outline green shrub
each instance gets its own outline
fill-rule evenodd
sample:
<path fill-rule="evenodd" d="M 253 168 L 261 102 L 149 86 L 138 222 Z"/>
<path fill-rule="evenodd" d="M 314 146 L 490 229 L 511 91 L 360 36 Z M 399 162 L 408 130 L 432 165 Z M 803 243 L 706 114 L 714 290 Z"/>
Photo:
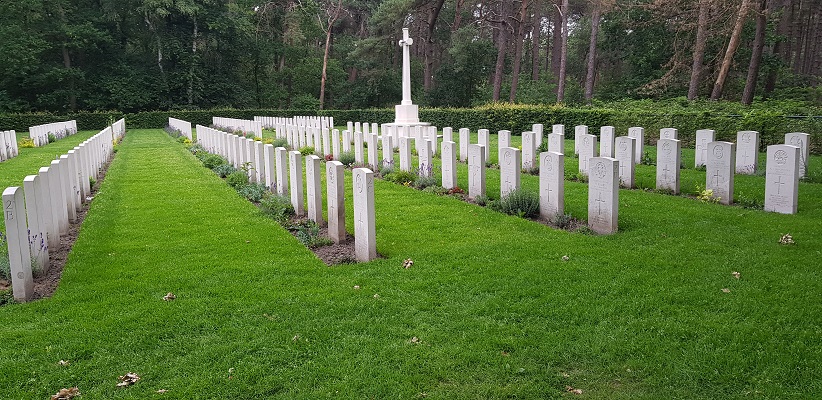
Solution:
<path fill-rule="evenodd" d="M 393 173 L 394 171 L 394 165 L 392 164 L 383 164 L 379 170 L 379 174 L 383 177 L 384 177 Z"/>
<path fill-rule="evenodd" d="M 7 304 L 11 304 L 15 303 L 14 297 L 11 289 L 6 290 L 0 291 L 0 306 L 6 305 Z"/>
<path fill-rule="evenodd" d="M 296 238 L 304 245 L 309 248 L 321 247 L 333 243 L 330 239 L 320 236 L 319 231 L 319 227 L 317 223 L 311 220 L 306 219 L 299 222 L 291 227 L 291 228 L 295 233 Z"/>
<path fill-rule="evenodd" d="M 285 225 L 289 219 L 295 215 L 295 211 L 288 197 L 278 195 L 273 193 L 267 192 L 260 201 L 260 208 L 263 214 L 273 219 L 282 225 Z"/>
<path fill-rule="evenodd" d="M 314 147 L 310 146 L 303 146 L 305 147 L 301 147 L 299 151 L 300 151 L 301 155 L 304 156 L 311 155 L 315 153 L 315 151 Z"/>
<path fill-rule="evenodd" d="M 225 178 L 231 174 L 237 171 L 237 169 L 231 165 L 229 164 L 223 164 L 218 166 L 213 169 L 213 170 L 216 174 L 222 178 Z"/>
<path fill-rule="evenodd" d="M 491 201 L 489 197 L 486 195 L 479 195 L 474 198 L 474 202 L 478 205 L 483 207 L 488 205 Z"/>
<path fill-rule="evenodd" d="M 501 212 L 511 215 L 515 215 L 528 218 L 537 216 L 539 212 L 539 194 L 535 192 L 525 190 L 520 188 L 512 191 L 500 199 L 499 204 L 499 208 Z"/>
<path fill-rule="evenodd" d="M 57 141 L 57 137 L 52 133 L 48 133 L 47 135 L 48 139 L 48 143 L 53 143 Z"/>
<path fill-rule="evenodd" d="M 208 154 L 202 158 L 202 162 L 205 167 L 212 170 L 221 165 L 225 165 L 227 163 L 226 159 L 218 155 L 214 154 Z"/>
<path fill-rule="evenodd" d="M 424 189 L 433 186 L 439 186 L 438 176 L 432 175 L 426 176 L 424 175 L 418 175 L 414 181 L 413 186 L 418 189 Z"/>
<path fill-rule="evenodd" d="M 427 187 L 422 190 L 423 192 L 430 193 L 438 195 L 445 195 L 449 194 L 449 189 L 436 185 L 432 185 Z"/>
<path fill-rule="evenodd" d="M 554 217 L 552 221 L 557 227 L 564 230 L 568 230 L 572 225 L 574 221 L 573 216 L 569 213 L 561 214 L 563 213 L 557 213 Z"/>
<path fill-rule="evenodd" d="M 237 170 L 226 177 L 227 182 L 232 188 L 239 189 L 240 187 L 249 183 L 249 177 L 246 172 L 241 170 Z"/>
<path fill-rule="evenodd" d="M 346 152 L 341 152 L 339 158 L 338 162 L 339 161 L 344 165 L 347 167 L 350 166 L 355 163 L 356 159 L 355 155 L 353 151 L 348 151 Z"/>
<path fill-rule="evenodd" d="M 277 138 L 273 139 L 272 143 L 273 147 L 277 148 L 278 147 L 282 147 L 287 149 L 289 148 L 289 144 L 286 138 Z"/>
<path fill-rule="evenodd" d="M 248 184 L 240 185 L 237 189 L 238 194 L 246 199 L 256 203 L 261 201 L 263 197 L 267 190 L 264 184 L 254 183 L 246 183 Z"/>
<path fill-rule="evenodd" d="M 408 171 L 396 170 L 384 177 L 387 181 L 407 186 L 416 181 L 418 177 L 417 175 Z"/>
<path fill-rule="evenodd" d="M 764 205 L 762 201 L 757 198 L 750 196 L 740 192 L 735 198 L 734 202 L 744 208 L 758 210 L 764 209 Z"/>

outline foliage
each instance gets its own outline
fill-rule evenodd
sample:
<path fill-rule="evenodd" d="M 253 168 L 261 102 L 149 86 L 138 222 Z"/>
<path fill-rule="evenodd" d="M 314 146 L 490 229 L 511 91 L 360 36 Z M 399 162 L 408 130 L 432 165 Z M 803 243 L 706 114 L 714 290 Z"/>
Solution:
<path fill-rule="evenodd" d="M 47 137 L 48 139 L 48 143 L 53 143 L 57 141 L 57 137 L 52 133 L 48 133 Z"/>
<path fill-rule="evenodd" d="M 236 187 L 238 194 L 248 200 L 256 203 L 261 201 L 265 193 L 268 192 L 266 187 L 264 184 L 256 183 L 246 183 L 248 184 L 243 184 Z"/>
<path fill-rule="evenodd" d="M 10 264 L 8 250 L 8 245 L 6 237 L 4 233 L 0 231 L 0 279 L 9 280 L 11 279 L 10 270 Z"/>
<path fill-rule="evenodd" d="M 571 227 L 574 221 L 573 216 L 569 213 L 557 213 L 552 220 L 552 223 L 556 225 L 559 229 L 567 230 Z"/>
<path fill-rule="evenodd" d="M 226 182 L 232 187 L 239 190 L 243 186 L 249 183 L 249 176 L 247 172 L 242 170 L 238 170 L 233 172 L 226 177 Z"/>
<path fill-rule="evenodd" d="M 409 185 L 417 180 L 418 177 L 419 176 L 409 171 L 399 170 L 395 170 L 388 174 L 382 176 L 384 180 L 402 185 Z"/>
<path fill-rule="evenodd" d="M 741 192 L 735 196 L 734 201 L 737 205 L 747 209 L 758 210 L 764 209 L 764 205 L 763 201 L 758 198 L 748 195 L 745 193 Z"/>
<path fill-rule="evenodd" d="M 704 203 L 712 203 L 716 204 L 720 202 L 721 198 L 714 196 L 713 190 L 704 188 L 700 185 L 697 185 L 696 190 L 697 195 L 697 199 Z"/>
<path fill-rule="evenodd" d="M 525 189 L 520 188 L 512 191 L 500 198 L 498 206 L 501 212 L 511 215 L 516 215 L 521 217 L 530 218 L 536 217 L 539 213 L 539 194 Z"/>
<path fill-rule="evenodd" d="M 342 151 L 339 156 L 339 160 L 342 164 L 348 167 L 354 164 L 356 160 L 355 155 L 353 151 Z"/>
<path fill-rule="evenodd" d="M 426 187 L 421 191 L 428 193 L 430 193 L 438 195 L 446 195 L 450 194 L 448 189 L 445 188 L 437 185 L 432 185 L 427 187 Z"/>
<path fill-rule="evenodd" d="M 439 178 L 435 175 L 426 175 L 420 174 L 422 175 L 417 175 L 413 183 L 413 186 L 418 189 L 424 189 L 433 186 L 439 186 Z"/>
<path fill-rule="evenodd" d="M 216 174 L 222 178 L 225 178 L 238 170 L 230 164 L 222 164 L 217 166 L 213 169 L 213 170 Z"/>
<path fill-rule="evenodd" d="M 271 142 L 272 146 L 276 148 L 280 147 L 288 149 L 289 148 L 289 144 L 286 138 L 276 138 Z"/>
<path fill-rule="evenodd" d="M 315 151 L 314 147 L 310 146 L 303 146 L 305 147 L 301 147 L 299 150 L 302 156 L 304 156 L 311 155 L 315 153 Z"/>
<path fill-rule="evenodd" d="M 18 147 L 21 148 L 33 148 L 35 147 L 33 139 L 29 137 L 23 137 L 18 140 Z"/>
<path fill-rule="evenodd" d="M 204 166 L 209 169 L 213 170 L 219 166 L 227 164 L 227 160 L 221 156 L 214 154 L 209 154 L 204 157 L 201 160 Z"/>
<path fill-rule="evenodd" d="M 478 205 L 481 206 L 487 206 L 492 200 L 486 195 L 479 195 L 474 198 L 474 202 Z"/>
<path fill-rule="evenodd" d="M 282 196 L 269 192 L 265 193 L 260 201 L 260 208 L 263 213 L 264 214 L 273 219 L 282 225 L 285 225 L 288 220 L 296 214 L 292 204 L 287 196 Z"/>
<path fill-rule="evenodd" d="M 314 221 L 307 219 L 306 219 L 295 222 L 289 229 L 295 232 L 296 238 L 304 245 L 309 248 L 314 248 L 328 245 L 334 243 L 330 239 L 320 236 L 319 231 L 319 225 Z"/>

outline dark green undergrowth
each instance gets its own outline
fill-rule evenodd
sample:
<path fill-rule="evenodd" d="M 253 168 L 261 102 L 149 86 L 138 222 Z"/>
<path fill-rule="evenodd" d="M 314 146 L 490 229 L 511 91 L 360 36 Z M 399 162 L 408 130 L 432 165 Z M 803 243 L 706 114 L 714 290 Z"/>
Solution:
<path fill-rule="evenodd" d="M 818 260 L 822 246 L 822 187 L 801 183 L 799 214 L 787 216 L 634 190 L 620 190 L 620 233 L 606 237 L 573 234 L 453 199 L 378 180 L 375 184 L 378 261 L 328 268 L 285 229 L 257 209 L 160 130 L 129 132 L 98 194 L 70 256 L 59 289 L 51 299 L 0 308 L 0 386 L 8 398 L 46 398 L 63 387 L 79 386 L 84 398 L 150 398 L 161 388 L 174 398 L 556 398 L 568 395 L 567 386 L 582 389 L 586 398 L 815 398 L 822 394 L 820 333 L 822 321 Z M 580 183 L 566 182 L 566 212 L 583 217 L 587 206 L 587 186 Z M 116 388 L 117 376 L 132 371 L 143 377 L 133 387 Z M 737 187 L 757 193 L 763 177 L 739 177 Z M 499 170 L 488 170 L 488 195 L 499 199 Z M 347 228 L 354 231 L 350 175 L 346 176 Z M 704 171 L 685 170 L 682 177 L 690 183 L 704 179 Z M 537 177 L 522 176 L 523 188 L 536 191 Z M 466 165 L 459 164 L 459 186 L 467 187 Z M 638 166 L 639 178 L 647 181 L 653 167 Z M 777 243 L 786 232 L 791 234 L 795 245 Z M 161 300 L 168 291 L 178 295 L 173 302 Z M 568 157 L 565 168 L 576 169 L 576 160 Z M 401 266 L 409 257 L 414 265 L 408 270 Z"/>

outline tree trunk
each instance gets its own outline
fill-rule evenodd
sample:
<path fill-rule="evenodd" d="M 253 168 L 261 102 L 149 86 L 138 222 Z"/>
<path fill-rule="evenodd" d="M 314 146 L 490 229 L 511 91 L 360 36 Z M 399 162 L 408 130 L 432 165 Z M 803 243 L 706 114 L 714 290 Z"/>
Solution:
<path fill-rule="evenodd" d="M 434 54 L 436 49 L 434 38 L 435 25 L 445 0 L 438 0 L 431 9 L 427 21 L 428 25 L 427 36 L 424 52 L 425 56 L 424 65 L 424 91 L 428 94 L 433 86 L 433 72 L 435 69 L 435 62 L 437 59 Z"/>
<path fill-rule="evenodd" d="M 515 52 L 513 66 L 511 87 L 509 97 L 509 102 L 513 103 L 515 100 L 521 66 L 522 55 L 525 37 L 525 15 L 527 11 L 528 4 L 528 0 L 522 0 L 517 27 L 517 33 L 515 39 L 516 42 L 515 47 Z"/>
<path fill-rule="evenodd" d="M 193 105 L 194 89 L 194 85 L 195 65 L 197 49 L 198 29 L 198 25 L 196 16 L 193 16 L 193 20 L 194 28 L 193 26 L 192 49 L 192 59 L 189 68 L 188 85 L 187 89 L 188 105 Z"/>
<path fill-rule="evenodd" d="M 590 104 L 593 96 L 593 91 L 596 74 L 596 65 L 597 39 L 600 22 L 601 10 L 601 2 L 597 2 L 593 5 L 593 9 L 591 21 L 591 36 L 589 42 L 589 48 L 587 64 L 587 70 L 585 86 L 585 99 L 588 104 Z"/>
<path fill-rule="evenodd" d="M 567 54 L 568 26 L 569 0 L 562 0 L 562 10 L 561 8 L 562 23 L 561 28 L 562 32 L 561 37 L 561 45 L 557 91 L 557 102 L 560 103 L 564 101 L 566 72 Z"/>
<path fill-rule="evenodd" d="M 712 92 L 711 99 L 716 100 L 720 98 L 721 96 L 725 81 L 727 77 L 734 54 L 739 44 L 743 26 L 748 10 L 749 4 L 749 0 L 742 0 L 735 25 L 732 32 L 719 73 Z"/>
<path fill-rule="evenodd" d="M 452 28 L 452 32 L 455 32 L 460 29 L 462 17 L 462 9 L 465 0 L 456 0 L 455 7 L 455 15 L 454 22 Z"/>
<path fill-rule="evenodd" d="M 534 3 L 534 18 L 532 22 L 532 75 L 531 77 L 533 81 L 539 80 L 540 64 L 540 45 L 541 23 L 542 18 L 541 11 L 541 0 L 536 0 Z"/>
<path fill-rule="evenodd" d="M 779 21 L 776 28 L 776 39 L 771 54 L 775 56 L 780 56 L 784 61 L 784 50 L 790 43 L 787 39 L 791 8 L 791 0 L 775 0 L 776 5 L 773 11 L 779 15 Z M 764 89 L 764 97 L 766 98 L 775 89 L 779 68 L 775 66 L 769 67 Z"/>
<path fill-rule="evenodd" d="M 501 88 L 504 72 L 506 52 L 506 48 L 508 44 L 508 26 L 507 22 L 509 13 L 508 6 L 511 4 L 507 1 L 502 1 L 501 8 L 499 28 L 497 38 L 497 45 L 498 51 L 493 80 L 493 101 L 498 102 L 500 98 Z"/>
<path fill-rule="evenodd" d="M 327 81 L 327 68 L 332 37 L 332 30 L 334 24 L 339 17 L 342 7 L 342 0 L 339 0 L 333 12 L 333 16 L 328 21 L 326 35 L 323 64 L 321 76 L 321 82 L 319 103 L 319 108 L 320 110 L 324 109 L 326 85 Z"/>
<path fill-rule="evenodd" d="M 697 26 L 697 30 L 693 54 L 693 61 L 688 93 L 687 100 L 693 100 L 697 99 L 700 79 L 702 72 L 707 36 L 707 26 L 711 0 L 699 0 L 699 10 Z"/>
<path fill-rule="evenodd" d="M 550 64 L 554 82 L 559 83 L 560 61 L 562 53 L 562 31 L 563 21 L 561 8 L 554 4 L 555 9 L 553 13 L 552 24 L 552 39 L 551 60 Z M 559 3 L 561 0 L 557 0 Z"/>
<path fill-rule="evenodd" d="M 799 0 L 798 3 L 798 10 L 797 14 L 794 14 L 793 23 L 793 58 L 791 63 L 794 73 L 799 74 L 801 73 L 801 60 L 802 54 L 804 33 L 803 24 L 804 17 L 807 12 L 805 5 L 807 4 L 807 0 L 803 1 Z"/>
<path fill-rule="evenodd" d="M 764 44 L 766 26 L 767 24 L 767 0 L 760 0 L 759 8 L 756 17 L 756 30 L 753 45 L 753 49 L 748 69 L 748 73 L 745 87 L 742 99 L 742 104 L 749 105 L 752 103 L 759 74 Z"/>

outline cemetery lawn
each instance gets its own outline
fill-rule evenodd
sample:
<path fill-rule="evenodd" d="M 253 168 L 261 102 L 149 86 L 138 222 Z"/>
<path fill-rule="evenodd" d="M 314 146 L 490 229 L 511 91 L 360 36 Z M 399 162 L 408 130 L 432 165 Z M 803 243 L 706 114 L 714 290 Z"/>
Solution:
<path fill-rule="evenodd" d="M 822 185 L 800 184 L 799 215 L 781 215 L 641 191 L 620 191 L 620 233 L 608 237 L 566 232 L 462 202 L 382 181 L 375 181 L 377 249 L 384 258 L 365 264 L 327 267 L 278 224 L 268 219 L 161 130 L 131 131 L 125 138 L 88 215 L 66 265 L 60 287 L 51 299 L 0 308 L 0 387 L 7 398 L 45 398 L 62 388 L 78 386 L 84 398 L 155 398 L 163 388 L 168 398 L 541 398 L 577 397 L 569 389 L 582 389 L 581 398 L 817 398 L 822 396 L 822 279 L 819 268 L 822 251 Z M 576 217 L 586 216 L 587 189 L 583 183 L 566 182 L 566 209 Z M 117 388 L 117 377 L 135 371 L 142 379 L 129 388 Z M 348 232 L 354 231 L 349 172 L 346 199 Z M 499 194 L 499 171 L 488 170 L 488 192 Z M 536 177 L 523 176 L 523 187 L 536 189 Z M 778 239 L 789 232 L 797 244 L 780 245 Z M 762 177 L 746 177 L 742 186 L 760 184 Z M 460 186 L 465 187 L 466 165 L 459 164 Z M 569 157 L 565 169 L 575 171 L 577 161 Z M 415 262 L 410 270 L 400 267 L 407 257 Z M 161 300 L 168 291 L 178 296 L 173 302 Z"/>

